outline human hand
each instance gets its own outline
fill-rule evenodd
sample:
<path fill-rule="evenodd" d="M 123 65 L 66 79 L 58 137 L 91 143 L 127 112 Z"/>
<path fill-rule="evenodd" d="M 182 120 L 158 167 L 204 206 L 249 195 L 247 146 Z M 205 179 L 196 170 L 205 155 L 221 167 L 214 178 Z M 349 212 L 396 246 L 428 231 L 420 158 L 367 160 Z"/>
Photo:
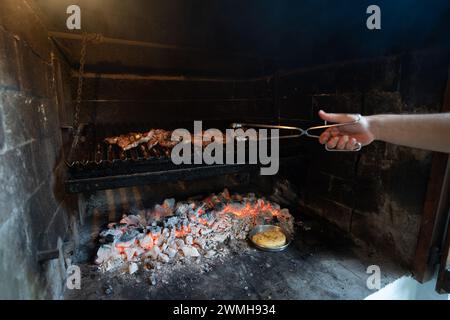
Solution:
<path fill-rule="evenodd" d="M 321 144 L 326 144 L 329 149 L 343 150 L 347 150 L 351 151 L 356 149 L 359 142 L 363 147 L 371 143 L 375 140 L 375 134 L 371 131 L 369 117 L 361 117 L 360 122 L 350 125 L 330 128 L 321 134 L 319 140 Z M 321 110 L 318 115 L 324 120 L 331 123 L 347 123 L 355 121 L 358 119 L 358 115 L 346 114 L 339 114 L 327 113 Z"/>

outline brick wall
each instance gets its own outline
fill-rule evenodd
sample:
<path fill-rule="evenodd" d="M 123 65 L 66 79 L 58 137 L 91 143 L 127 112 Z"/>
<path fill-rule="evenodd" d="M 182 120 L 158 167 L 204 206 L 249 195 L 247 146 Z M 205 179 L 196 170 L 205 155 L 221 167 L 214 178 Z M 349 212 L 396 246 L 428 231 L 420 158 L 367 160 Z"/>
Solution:
<path fill-rule="evenodd" d="M 391 253 L 406 265 L 410 265 L 415 252 L 432 156 L 430 152 L 402 147 L 376 142 L 357 154 L 349 153 L 327 153 L 317 144 L 308 142 L 310 164 L 306 180 L 300 183 L 305 188 L 302 197 L 302 205 L 304 210 L 321 216 L 349 233 L 353 239 L 368 244 L 374 249 Z M 277 101 L 281 118 L 290 119 L 319 121 L 317 113 L 321 108 L 330 112 L 361 113 L 365 115 L 385 113 L 403 113 L 436 112 L 440 110 L 447 79 L 447 71 L 450 64 L 450 55 L 447 49 L 432 49 L 390 57 L 329 65 L 292 72 L 280 76 L 277 83 L 278 93 Z"/>
<path fill-rule="evenodd" d="M 21 0 L 1 0 L 0 5 L 0 238 L 0 298 L 58 298 L 62 290 L 62 279 L 65 273 L 64 266 L 59 260 L 43 263 L 37 262 L 37 252 L 56 249 L 64 239 L 70 223 L 71 201 L 66 198 L 62 183 L 65 173 L 64 154 L 59 115 L 64 113 L 66 105 L 57 84 L 65 67 L 56 54 L 47 36 L 47 32 L 32 7 L 32 2 Z"/>

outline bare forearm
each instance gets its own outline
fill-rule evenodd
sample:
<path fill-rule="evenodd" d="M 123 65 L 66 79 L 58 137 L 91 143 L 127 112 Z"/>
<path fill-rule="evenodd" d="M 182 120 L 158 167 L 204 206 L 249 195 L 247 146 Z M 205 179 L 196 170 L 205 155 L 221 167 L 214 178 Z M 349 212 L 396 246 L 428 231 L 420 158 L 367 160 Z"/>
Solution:
<path fill-rule="evenodd" d="M 369 123 L 370 129 L 376 138 L 374 139 L 405 146 L 442 152 L 450 153 L 450 113 L 444 113 L 442 114 L 416 115 L 378 115 L 366 117 Z"/>

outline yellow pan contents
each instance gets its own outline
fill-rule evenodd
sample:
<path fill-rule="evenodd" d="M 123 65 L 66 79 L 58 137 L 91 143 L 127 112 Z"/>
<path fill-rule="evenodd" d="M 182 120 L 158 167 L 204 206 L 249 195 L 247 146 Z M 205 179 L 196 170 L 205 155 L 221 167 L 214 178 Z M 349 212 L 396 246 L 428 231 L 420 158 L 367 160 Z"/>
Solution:
<path fill-rule="evenodd" d="M 281 231 L 277 230 L 268 230 L 257 234 L 252 237 L 252 241 L 256 244 L 261 247 L 272 249 L 280 247 L 286 244 L 286 237 Z"/>

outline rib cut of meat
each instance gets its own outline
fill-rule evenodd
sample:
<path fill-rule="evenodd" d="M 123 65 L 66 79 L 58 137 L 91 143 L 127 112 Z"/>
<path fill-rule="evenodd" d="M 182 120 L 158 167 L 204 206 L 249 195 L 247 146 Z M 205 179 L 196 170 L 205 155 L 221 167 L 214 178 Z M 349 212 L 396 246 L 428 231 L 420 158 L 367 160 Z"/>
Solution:
<path fill-rule="evenodd" d="M 173 132 L 160 129 L 155 129 L 157 130 L 153 130 L 153 134 L 152 138 L 148 141 L 148 145 L 149 149 L 153 148 L 154 146 L 159 145 L 164 148 L 168 148 L 171 149 L 176 145 L 179 143 L 176 141 L 172 141 L 171 139 L 172 133 Z"/>
<path fill-rule="evenodd" d="M 153 135 L 153 130 L 150 131 L 146 133 L 129 133 L 125 135 L 121 135 L 116 137 L 110 137 L 105 139 L 105 142 L 109 144 L 114 145 L 114 144 L 118 146 L 125 151 L 132 149 L 140 145 L 141 144 L 146 143 L 152 139 Z"/>
<path fill-rule="evenodd" d="M 104 141 L 109 144 L 118 146 L 125 151 L 132 149 L 146 143 L 149 150 L 153 149 L 154 147 L 159 146 L 164 149 L 164 152 L 169 151 L 175 147 L 180 141 L 172 141 L 172 131 L 169 131 L 161 129 L 153 129 L 146 133 L 130 133 L 114 137 L 106 138 Z M 215 141 L 214 136 L 205 131 L 200 133 L 191 135 L 191 144 L 205 147 L 214 142 Z M 222 142 L 224 144 L 232 142 L 226 135 L 223 135 Z"/>

